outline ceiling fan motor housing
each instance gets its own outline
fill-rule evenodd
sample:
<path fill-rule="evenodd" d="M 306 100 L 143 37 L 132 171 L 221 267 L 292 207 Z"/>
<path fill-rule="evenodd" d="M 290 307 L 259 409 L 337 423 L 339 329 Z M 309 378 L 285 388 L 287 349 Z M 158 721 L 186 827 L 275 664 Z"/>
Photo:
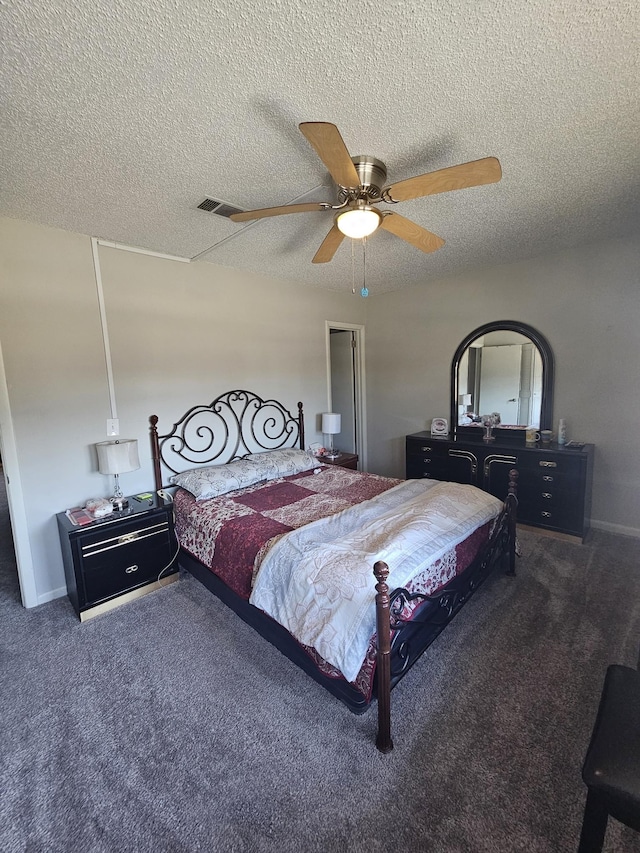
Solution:
<path fill-rule="evenodd" d="M 360 155 L 355 157 L 351 158 L 359 177 L 360 183 L 360 191 L 357 195 L 361 195 L 363 190 L 368 199 L 375 199 L 380 197 L 382 189 L 385 185 L 387 174 L 386 166 L 383 162 L 369 155 Z M 353 197 L 353 188 L 341 187 L 339 191 L 339 197 L 342 202 L 348 198 Z"/>

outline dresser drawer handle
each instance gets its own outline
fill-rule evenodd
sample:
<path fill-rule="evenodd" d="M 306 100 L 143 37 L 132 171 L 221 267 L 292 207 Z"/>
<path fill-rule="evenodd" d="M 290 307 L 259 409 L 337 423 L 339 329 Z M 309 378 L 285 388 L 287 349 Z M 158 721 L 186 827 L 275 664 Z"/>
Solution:
<path fill-rule="evenodd" d="M 541 514 L 542 517 L 547 518 L 551 518 L 551 513 L 547 511 L 542 511 Z"/>
<path fill-rule="evenodd" d="M 557 467 L 557 463 L 552 461 L 540 461 L 538 466 L 551 468 L 555 468 Z"/>
<path fill-rule="evenodd" d="M 541 496 L 546 499 L 550 499 L 554 496 L 552 494 L 547 492 L 543 492 Z"/>
<path fill-rule="evenodd" d="M 135 564 L 130 566 L 125 569 L 125 573 L 130 574 L 134 573 L 135 572 L 139 569 L 138 565 Z"/>
<path fill-rule="evenodd" d="M 424 474 L 423 472 L 422 478 L 431 478 L 432 475 L 430 473 L 426 472 Z"/>
<path fill-rule="evenodd" d="M 554 478 L 555 477 L 548 475 L 546 475 L 542 478 L 544 482 L 553 482 Z"/>
<path fill-rule="evenodd" d="M 431 452 L 432 448 L 428 446 L 425 446 L 421 447 L 421 452 Z"/>
<path fill-rule="evenodd" d="M 424 458 L 423 461 L 424 464 L 431 464 L 431 461 L 433 461 L 429 458 Z"/>

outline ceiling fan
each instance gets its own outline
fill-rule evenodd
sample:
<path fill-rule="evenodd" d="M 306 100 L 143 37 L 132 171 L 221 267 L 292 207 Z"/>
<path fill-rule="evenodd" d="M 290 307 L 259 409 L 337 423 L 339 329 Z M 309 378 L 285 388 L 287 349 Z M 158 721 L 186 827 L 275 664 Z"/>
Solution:
<path fill-rule="evenodd" d="M 384 163 L 369 155 L 351 157 L 337 127 L 333 123 L 319 122 L 304 122 L 299 125 L 299 129 L 315 150 L 338 187 L 338 202 L 333 205 L 327 202 L 315 202 L 287 205 L 235 213 L 230 217 L 233 221 L 241 222 L 280 215 L 330 210 L 336 211 L 333 225 L 313 258 L 313 263 L 325 263 L 331 261 L 345 236 L 357 239 L 367 237 L 380 227 L 426 253 L 432 252 L 444 245 L 444 240 L 408 219 L 392 211 L 375 209 L 374 205 L 384 202 L 390 204 L 444 192 L 498 182 L 502 173 L 498 159 L 489 157 L 428 173 L 385 186 L 387 171 Z"/>

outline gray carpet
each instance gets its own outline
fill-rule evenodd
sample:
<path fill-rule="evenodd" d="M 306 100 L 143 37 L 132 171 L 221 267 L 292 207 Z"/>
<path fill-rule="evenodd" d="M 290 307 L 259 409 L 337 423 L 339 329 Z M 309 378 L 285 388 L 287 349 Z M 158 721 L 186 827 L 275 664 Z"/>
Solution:
<path fill-rule="evenodd" d="M 81 626 L 66 598 L 28 611 L 20 606 L 7 511 L 1 512 L 0 603 L 2 692 L 0 699 L 0 850 L 34 853 L 60 851 L 238 851 L 354 851 L 505 851 L 574 851 L 577 845 L 585 792 L 580 773 L 606 667 L 611 661 L 635 665 L 640 641 L 640 541 L 597 532 L 584 547 L 522 532 L 517 579 L 495 573 L 392 694 L 394 753 L 382 757 L 374 747 L 376 712 L 355 717 L 248 628 L 191 577 Z M 605 851 L 640 851 L 640 837 L 611 821 Z"/>

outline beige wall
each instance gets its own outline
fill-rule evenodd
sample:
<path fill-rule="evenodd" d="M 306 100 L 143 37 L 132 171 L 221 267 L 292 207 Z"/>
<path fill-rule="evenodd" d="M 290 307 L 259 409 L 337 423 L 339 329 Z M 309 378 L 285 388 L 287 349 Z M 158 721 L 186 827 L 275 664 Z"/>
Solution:
<path fill-rule="evenodd" d="M 449 417 L 449 390 L 451 361 L 456 347 L 468 333 L 487 322 L 502 319 L 522 321 L 538 329 L 551 342 L 556 364 L 554 428 L 560 416 L 567 420 L 570 437 L 596 444 L 592 519 L 602 527 L 640 536 L 640 456 L 635 449 L 640 417 L 640 241 L 637 237 L 604 242 L 507 266 L 479 271 L 377 297 L 369 301 L 367 318 L 369 434 L 369 454 L 381 474 L 404 475 L 404 434 L 427 428 L 433 416 Z"/>
<path fill-rule="evenodd" d="M 101 247 L 99 253 L 112 356 L 116 400 L 122 437 L 138 438 L 142 469 L 120 478 L 124 491 L 130 494 L 153 486 L 148 437 L 148 416 L 155 412 L 169 426 L 192 404 L 210 402 L 217 394 L 243 387 L 265 397 L 279 398 L 295 409 L 298 400 L 304 401 L 307 439 L 314 440 L 318 415 L 327 408 L 325 321 L 363 322 L 364 305 L 347 290 L 344 294 L 285 283 L 204 263 L 187 264 Z M 66 593 L 54 514 L 96 495 L 108 495 L 113 484 L 96 470 L 93 443 L 106 438 L 106 418 L 111 417 L 90 237 L 0 218 L 0 336 L 22 489 L 27 509 L 27 524 L 38 602 Z"/>
<path fill-rule="evenodd" d="M 325 338 L 325 320 L 366 324 L 369 470 L 392 475 L 404 475 L 404 435 L 427 427 L 433 416 L 449 416 L 449 368 L 456 345 L 470 330 L 495 319 L 519 320 L 538 328 L 552 344 L 556 360 L 555 418 L 566 417 L 571 436 L 597 444 L 593 517 L 600 526 L 640 535 L 640 460 L 634 444 L 640 413 L 638 366 L 640 362 L 640 241 L 630 237 L 368 298 L 320 290 L 201 263 L 191 265 L 105 248 L 99 250 L 110 336 L 116 396 L 122 436 L 139 439 L 142 469 L 122 478 L 126 493 L 147 489 L 153 484 L 146 423 L 151 412 L 170 424 L 188 407 L 238 386 L 294 404 L 304 400 L 309 441 L 327 401 Z M 107 495 L 112 484 L 96 471 L 92 443 L 104 439 L 109 400 L 90 237 L 0 218 L 0 338 L 22 490 L 37 601 L 66 592 L 54 514 L 93 495 Z"/>

